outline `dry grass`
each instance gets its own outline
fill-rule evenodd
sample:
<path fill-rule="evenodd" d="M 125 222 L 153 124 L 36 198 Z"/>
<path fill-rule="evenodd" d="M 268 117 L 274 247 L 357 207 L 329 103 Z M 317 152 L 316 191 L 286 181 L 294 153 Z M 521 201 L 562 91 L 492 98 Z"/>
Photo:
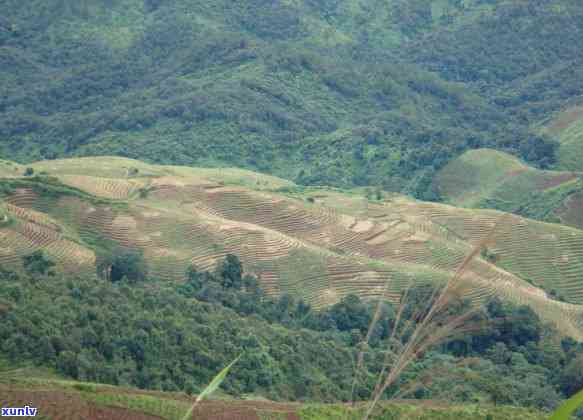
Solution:
<path fill-rule="evenodd" d="M 477 331 L 483 328 L 483 324 L 474 321 L 476 315 L 483 309 L 479 306 L 471 306 L 460 313 L 452 313 L 449 309 L 451 303 L 459 299 L 464 277 L 463 274 L 485 246 L 489 245 L 500 220 L 494 224 L 489 234 L 480 241 L 464 259 L 454 274 L 443 287 L 434 286 L 426 304 L 417 309 L 407 319 L 404 315 L 409 304 L 409 288 L 405 289 L 397 309 L 396 319 L 391 335 L 388 340 L 385 359 L 367 408 L 363 420 L 368 420 L 387 389 L 396 383 L 408 366 L 416 360 L 429 349 L 439 344 L 444 343 L 467 333 Z M 352 392 L 353 396 L 363 370 L 365 349 L 368 345 L 373 331 L 381 316 L 383 300 L 380 298 L 366 336 L 362 344 L 362 348 L 357 357 Z M 398 398 L 415 389 L 416 384 L 405 384 Z"/>

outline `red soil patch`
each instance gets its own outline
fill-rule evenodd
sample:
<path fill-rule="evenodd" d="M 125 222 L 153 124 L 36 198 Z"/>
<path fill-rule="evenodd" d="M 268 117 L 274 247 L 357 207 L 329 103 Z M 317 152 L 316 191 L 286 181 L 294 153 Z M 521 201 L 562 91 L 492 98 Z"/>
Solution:
<path fill-rule="evenodd" d="M 192 420 L 261 420 L 261 413 L 269 414 L 270 413 L 276 413 L 285 415 L 288 420 L 299 420 L 299 416 L 295 413 L 299 406 L 294 404 L 277 403 L 266 401 L 204 401 L 197 408 L 193 414 Z"/>
<path fill-rule="evenodd" d="M 566 128 L 578 119 L 583 118 L 583 107 L 575 107 L 571 109 L 564 112 L 557 118 L 553 122 L 549 127 L 549 132 L 552 134 L 557 134 Z"/>
<path fill-rule="evenodd" d="M 569 181 L 577 177 L 574 173 L 565 173 L 557 175 L 551 178 L 543 179 L 537 182 L 537 189 L 542 190 L 552 188 Z"/>
<path fill-rule="evenodd" d="M 557 214 L 563 223 L 567 225 L 582 229 L 583 229 L 583 193 L 575 193 L 568 197 L 563 204 L 559 210 L 557 210 Z"/>
<path fill-rule="evenodd" d="M 149 415 L 131 410 L 120 408 L 100 406 L 82 399 L 78 395 L 55 391 L 33 391 L 9 390 L 0 388 L 0 406 L 5 407 L 23 407 L 27 405 L 38 409 L 37 417 L 46 417 L 57 420 L 162 420 L 158 417 Z"/>

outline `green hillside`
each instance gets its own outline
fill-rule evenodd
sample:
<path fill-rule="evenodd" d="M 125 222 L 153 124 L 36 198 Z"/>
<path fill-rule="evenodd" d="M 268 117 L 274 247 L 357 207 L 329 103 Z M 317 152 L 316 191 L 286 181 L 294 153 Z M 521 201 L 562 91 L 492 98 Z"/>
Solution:
<path fill-rule="evenodd" d="M 191 420 L 541 420 L 583 387 L 583 0 L 2 0 L 0 18 L 0 408 L 34 405 L 42 420 L 181 420 L 196 399 Z"/>
<path fill-rule="evenodd" d="M 386 189 L 436 199 L 429 187 L 434 170 L 469 148 L 487 147 L 508 151 L 542 166 L 553 164 L 554 143 L 530 129 L 532 120 L 538 120 L 581 91 L 575 73 L 581 54 L 574 41 L 582 23 L 580 2 L 564 0 L 550 4 L 521 1 L 398 0 L 367 2 L 357 0 L 273 2 L 257 0 L 206 2 L 195 0 L 34 0 L 25 9 L 15 0 L 5 1 L 0 27 L 0 89 L 5 93 L 0 100 L 0 156 L 21 162 L 66 156 L 119 155 L 161 163 L 205 166 L 228 165 L 262 170 L 303 184 L 352 185 L 381 185 Z"/>
<path fill-rule="evenodd" d="M 315 311 L 304 302 L 285 295 L 276 300 L 264 295 L 253 278 L 236 270 L 237 263 L 227 258 L 214 273 L 192 271 L 177 283 L 149 275 L 120 279 L 95 278 L 86 274 L 41 273 L 38 266 L 26 265 L 23 271 L 0 270 L 0 404 L 5 407 L 28 405 L 39 408 L 39 418 L 68 420 L 87 419 L 154 419 L 181 420 L 188 404 L 231 359 L 240 356 L 212 401 L 204 402 L 194 411 L 192 419 L 216 420 L 241 416 L 243 420 L 286 419 L 334 419 L 344 412 L 352 419 L 362 419 L 363 409 L 373 387 L 396 322 L 396 307 L 384 301 L 380 317 L 367 346 L 362 382 L 354 385 L 354 363 L 376 308 L 352 295 L 324 310 Z M 381 403 L 373 418 L 423 419 L 486 418 L 488 414 L 506 419 L 538 419 L 581 385 L 583 346 L 568 338 L 555 343 L 556 333 L 526 306 L 508 305 L 494 299 L 482 314 L 493 321 L 479 331 L 460 336 L 450 344 L 438 346 L 414 360 L 397 386 L 385 393 L 393 401 Z M 408 310 L 425 307 L 425 301 L 411 302 Z M 355 409 L 345 403 L 356 399 Z"/>
<path fill-rule="evenodd" d="M 551 120 L 543 127 L 542 132 L 557 140 L 560 144 L 558 155 L 557 167 L 563 170 L 576 171 L 583 172 L 583 108 L 575 106 L 573 107 L 568 107 L 555 114 Z"/>
<path fill-rule="evenodd" d="M 489 149 L 480 149 L 467 152 L 449 163 L 439 171 L 434 181 L 434 187 L 445 201 L 456 206 L 475 208 L 490 208 L 510 212 L 543 221 L 560 223 L 579 228 L 583 227 L 582 213 L 583 173 L 571 171 L 560 171 L 540 170 L 526 164 L 511 155 Z M 562 153 L 563 144 L 560 149 Z"/>

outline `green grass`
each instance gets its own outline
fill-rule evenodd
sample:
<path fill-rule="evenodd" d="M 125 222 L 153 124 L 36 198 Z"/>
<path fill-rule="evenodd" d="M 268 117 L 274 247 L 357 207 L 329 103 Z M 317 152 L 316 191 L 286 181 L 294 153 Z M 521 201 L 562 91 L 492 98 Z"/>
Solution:
<path fill-rule="evenodd" d="M 398 404 L 392 403 L 382 403 L 372 419 L 378 420 L 471 420 L 486 419 L 523 420 L 546 420 L 548 415 L 534 410 L 509 407 L 498 407 L 483 405 L 448 405 L 444 407 L 439 407 L 431 408 L 431 404 L 424 405 L 402 403 Z M 365 409 L 357 408 L 356 409 L 338 406 L 308 406 L 300 410 L 300 419 L 305 420 L 330 420 L 335 419 L 358 420 L 362 418 Z"/>
<path fill-rule="evenodd" d="M 468 207 L 475 207 L 483 200 L 489 197 L 497 190 L 507 174 L 528 169 L 525 165 L 513 156 L 490 149 L 481 149 L 467 152 L 452 162 L 440 171 L 435 181 L 441 195 L 447 200 L 458 205 Z"/>
<path fill-rule="evenodd" d="M 553 414 L 549 420 L 569 420 L 579 407 L 583 406 L 583 390 L 582 390 L 576 394 L 562 404 Z"/>
<path fill-rule="evenodd" d="M 94 402 L 100 405 L 126 408 L 160 417 L 166 420 L 179 420 L 189 408 L 189 404 L 185 402 L 147 395 L 133 395 L 129 393 L 123 394 L 100 393 L 90 392 L 82 392 L 83 399 Z"/>
<path fill-rule="evenodd" d="M 542 128 L 542 131 L 555 139 L 560 143 L 557 168 L 570 171 L 583 171 L 583 108 L 574 106 L 565 109 L 561 112 L 557 113 L 551 121 L 546 126 Z"/>
<path fill-rule="evenodd" d="M 568 172 L 540 170 L 524 164 L 512 156 L 492 150 L 482 149 L 468 152 L 451 162 L 437 174 L 435 184 L 445 201 L 456 206 L 475 208 L 489 208 L 517 214 L 538 220 L 558 223 L 562 222 L 575 227 L 582 228 L 575 217 L 561 219 L 560 216 L 569 197 L 583 190 L 583 180 L 575 174 Z"/>

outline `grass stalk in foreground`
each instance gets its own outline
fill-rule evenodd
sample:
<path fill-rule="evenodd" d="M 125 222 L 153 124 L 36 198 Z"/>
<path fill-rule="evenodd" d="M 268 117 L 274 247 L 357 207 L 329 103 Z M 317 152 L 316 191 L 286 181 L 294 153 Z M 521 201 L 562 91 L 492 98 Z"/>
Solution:
<path fill-rule="evenodd" d="M 213 379 L 197 397 L 194 403 L 186 413 L 180 420 L 189 420 L 198 404 L 205 398 L 209 396 L 217 390 L 226 377 L 229 371 L 232 367 L 241 357 L 241 354 L 235 359 L 213 378 Z"/>
<path fill-rule="evenodd" d="M 550 420 L 569 420 L 579 407 L 583 406 L 583 389 L 577 393 L 565 402 L 554 412 L 550 418 Z"/>
<path fill-rule="evenodd" d="M 480 241 L 464 259 L 456 271 L 443 287 L 435 287 L 425 306 L 415 311 L 409 319 L 404 320 L 402 316 L 409 299 L 408 289 L 406 289 L 399 304 L 396 321 L 389 341 L 386 356 L 374 390 L 362 420 L 368 420 L 385 392 L 390 386 L 395 385 L 407 367 L 431 347 L 447 342 L 463 334 L 481 329 L 472 319 L 480 312 L 480 307 L 470 308 L 461 314 L 452 314 L 448 311 L 450 303 L 459 296 L 460 288 L 463 281 L 463 275 L 473 261 L 480 253 L 483 247 L 488 244 L 501 220 L 498 220 L 487 235 Z M 378 320 L 375 316 L 371 322 L 375 324 Z M 357 367 L 361 367 L 360 362 Z"/>

